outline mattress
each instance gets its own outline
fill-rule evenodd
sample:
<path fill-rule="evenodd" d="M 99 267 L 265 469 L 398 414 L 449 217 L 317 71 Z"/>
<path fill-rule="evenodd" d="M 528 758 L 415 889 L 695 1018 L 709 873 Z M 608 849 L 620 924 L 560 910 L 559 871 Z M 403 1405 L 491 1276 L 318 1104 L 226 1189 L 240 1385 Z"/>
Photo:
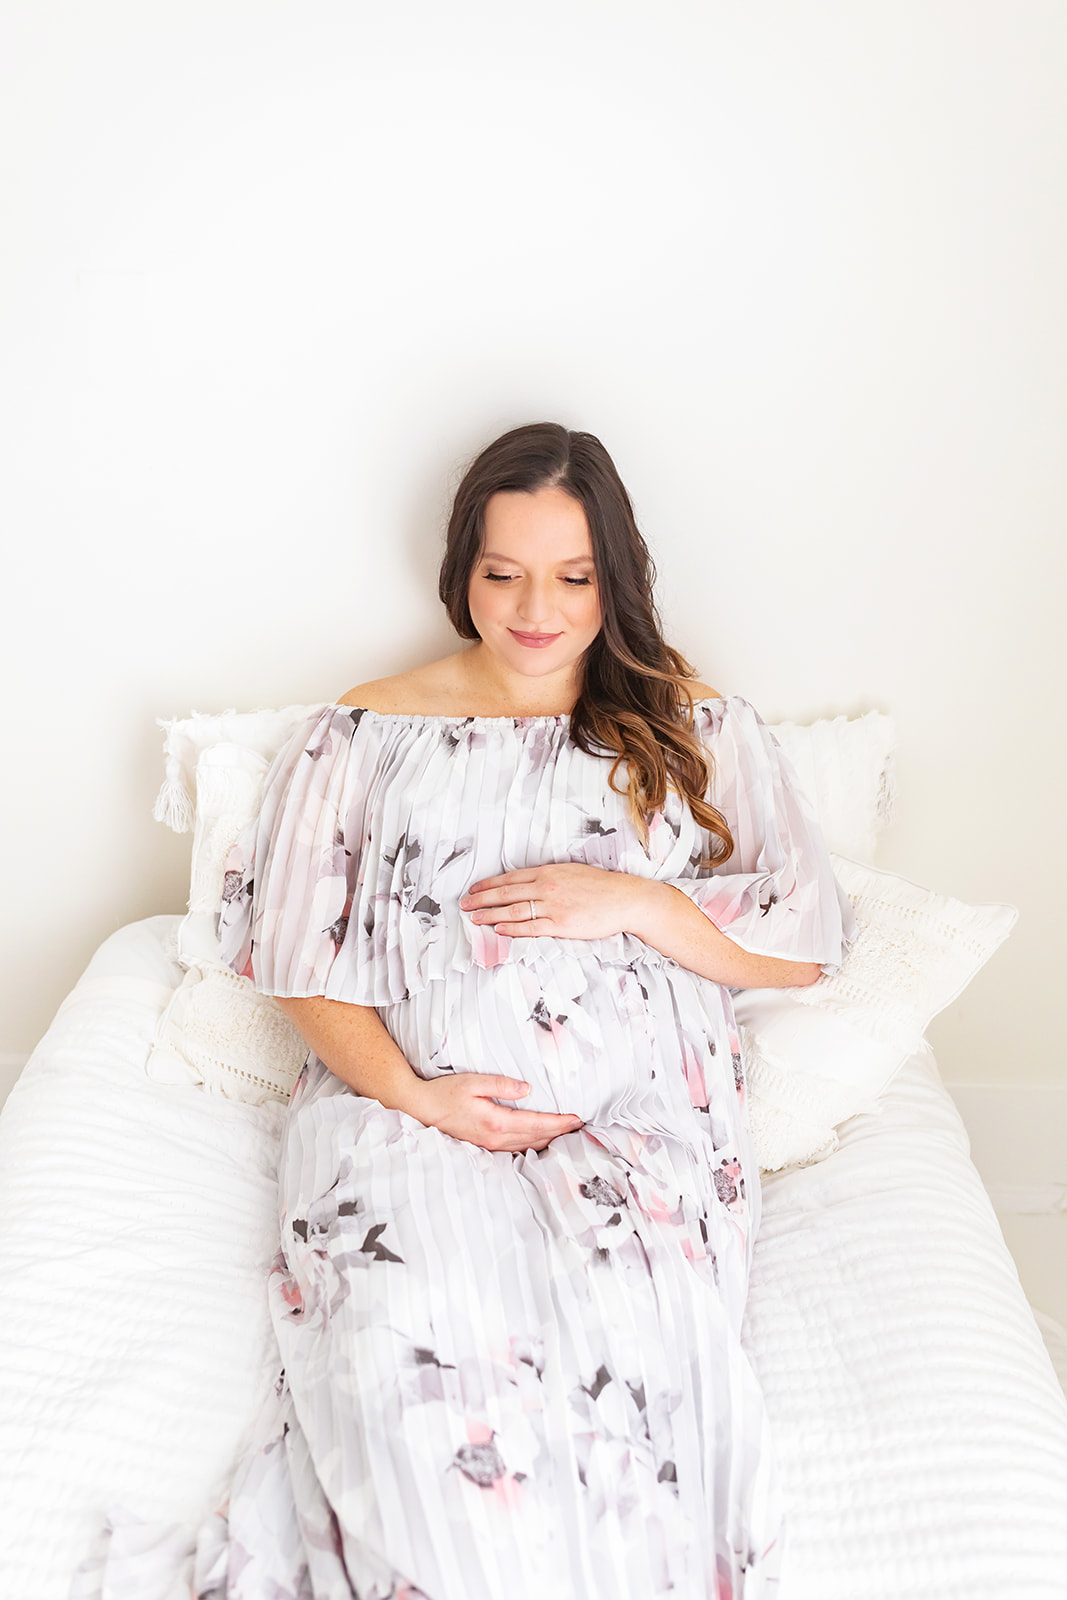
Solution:
<path fill-rule="evenodd" d="M 840 1147 L 827 1161 L 763 1177 L 763 1218 L 754 1254 L 743 1340 L 760 1379 L 774 1428 L 790 1525 L 782 1600 L 1063 1600 L 1067 1595 L 1067 1402 L 970 1151 L 964 1124 L 929 1051 L 912 1059 L 882 1097 L 880 1114 L 856 1116 L 843 1126 Z"/>
<path fill-rule="evenodd" d="M 264 1281 L 277 1241 L 274 1171 L 283 1107 L 251 1107 L 146 1077 L 145 1063 L 155 1023 L 181 973 L 174 960 L 175 915 L 122 927 L 98 950 L 15 1086 L 0 1118 L 0 1338 L 0 1592 L 6 1600 L 66 1600 L 75 1568 L 92 1557 L 105 1517 L 140 1520 L 192 1528 L 216 1506 L 245 1435 L 276 1370 Z M 766 1177 L 743 1339 L 767 1398 L 789 1518 L 782 1600 L 1061 1600 L 1067 1593 L 1067 1405 L 977 1171 L 956 1109 L 929 1054 L 913 1057 L 883 1097 L 881 1110 L 846 1123 L 839 1148 L 827 1161 Z"/>

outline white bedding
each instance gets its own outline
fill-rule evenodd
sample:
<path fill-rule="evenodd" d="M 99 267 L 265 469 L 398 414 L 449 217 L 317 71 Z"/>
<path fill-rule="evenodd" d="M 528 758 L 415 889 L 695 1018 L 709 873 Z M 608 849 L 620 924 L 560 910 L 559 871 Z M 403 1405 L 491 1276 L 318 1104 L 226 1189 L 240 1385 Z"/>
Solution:
<path fill-rule="evenodd" d="M 791 1520 L 790 1558 L 783 1575 L 783 1600 L 1063 1600 L 1067 1593 L 1067 1405 L 985 1188 L 969 1156 L 967 1133 L 930 1053 L 914 1057 L 882 1097 L 882 1114 L 857 1116 L 844 1126 L 839 1149 L 823 1163 L 767 1176 L 743 1338 L 763 1387 L 776 1434 Z"/>
<path fill-rule="evenodd" d="M 5 1286 L 0 1376 L 0 1593 L 4 1600 L 66 1600 L 73 1571 L 92 1549 L 105 1512 L 192 1525 L 213 1508 L 238 1445 L 274 1372 L 264 1275 L 276 1245 L 272 1171 L 282 1107 L 254 1107 L 147 1080 L 144 1064 L 156 1018 L 181 973 L 168 952 L 179 918 L 158 916 L 120 930 L 102 946 L 15 1086 L 0 1119 L 0 1273 Z M 1061 1600 L 1067 1593 L 1067 1406 L 989 1201 L 969 1157 L 965 1130 L 930 1056 L 913 1058 L 883 1098 L 883 1114 L 854 1117 L 830 1160 L 767 1177 L 745 1329 L 745 1344 L 767 1395 L 790 1517 L 783 1600 Z"/>

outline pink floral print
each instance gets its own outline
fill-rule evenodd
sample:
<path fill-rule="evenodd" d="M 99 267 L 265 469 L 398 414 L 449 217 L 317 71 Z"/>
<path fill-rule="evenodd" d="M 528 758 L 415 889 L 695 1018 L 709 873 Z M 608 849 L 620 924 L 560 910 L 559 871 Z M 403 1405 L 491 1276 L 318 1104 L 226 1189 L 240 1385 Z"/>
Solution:
<path fill-rule="evenodd" d="M 490 1154 L 353 1093 L 311 1055 L 288 1109 L 280 1175 L 282 1242 L 269 1287 L 283 1370 L 221 1515 L 201 1533 L 196 1594 L 280 1600 L 759 1600 L 776 1594 L 786 1531 L 762 1395 L 739 1340 L 761 1193 L 744 1107 L 744 1080 L 730 993 L 626 934 L 603 940 L 506 939 L 462 913 L 458 899 L 477 878 L 531 864 L 575 860 L 675 883 L 746 950 L 835 965 L 852 930 L 821 839 L 773 738 L 743 699 L 700 702 L 696 727 L 716 760 L 712 797 L 734 829 L 735 854 L 710 873 L 697 865 L 711 843 L 675 794 L 653 822 L 646 851 L 607 778 L 611 762 L 576 749 L 565 717 L 494 718 L 393 715 L 334 705 L 317 708 L 272 766 L 260 815 L 235 846 L 218 917 L 226 958 L 267 994 L 320 995 L 373 1006 L 417 1073 L 504 1072 L 529 1081 L 531 1109 L 577 1111 L 586 1125 L 536 1153 Z"/>

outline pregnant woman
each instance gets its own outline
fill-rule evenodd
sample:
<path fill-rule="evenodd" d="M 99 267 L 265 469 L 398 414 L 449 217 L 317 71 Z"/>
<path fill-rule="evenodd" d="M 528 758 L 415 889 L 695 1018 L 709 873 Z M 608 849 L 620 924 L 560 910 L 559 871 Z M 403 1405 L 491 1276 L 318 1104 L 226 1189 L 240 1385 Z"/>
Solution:
<path fill-rule="evenodd" d="M 761 1200 L 730 988 L 808 984 L 839 961 L 853 928 L 822 841 L 775 742 L 746 700 L 709 689 L 660 635 L 648 553 L 610 456 L 594 436 L 543 423 L 509 431 L 475 458 L 455 495 L 439 592 L 465 648 L 416 671 L 369 683 L 314 711 L 272 765 L 260 814 L 231 856 L 220 923 L 226 959 L 285 1009 L 311 1050 L 288 1111 L 281 1165 L 281 1243 L 270 1294 L 285 1372 L 233 1484 L 227 1516 L 199 1549 L 197 1593 L 269 1600 L 746 1600 L 776 1594 L 785 1535 L 763 1398 L 739 1339 Z"/>

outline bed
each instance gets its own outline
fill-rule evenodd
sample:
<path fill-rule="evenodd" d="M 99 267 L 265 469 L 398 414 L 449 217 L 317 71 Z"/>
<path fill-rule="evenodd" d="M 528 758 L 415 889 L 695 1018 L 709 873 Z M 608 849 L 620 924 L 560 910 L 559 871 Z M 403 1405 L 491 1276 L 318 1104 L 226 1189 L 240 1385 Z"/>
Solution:
<path fill-rule="evenodd" d="M 0 1117 L 0 1267 L 4 1283 L 0 1415 L 0 1594 L 7 1600 L 61 1600 L 92 1592 L 105 1537 L 118 1541 L 132 1564 L 144 1542 L 172 1545 L 174 1581 L 165 1594 L 146 1588 L 142 1600 L 173 1600 L 187 1594 L 190 1532 L 222 1502 L 232 1463 L 278 1368 L 265 1297 L 266 1270 L 277 1247 L 273 1171 L 284 1107 L 276 1096 L 255 1103 L 145 1070 L 159 1044 L 160 1024 L 188 976 L 188 918 L 162 914 L 117 930 L 98 950 L 25 1068 Z M 763 1175 L 763 1220 L 755 1251 L 743 1339 L 767 1398 L 789 1519 L 782 1600 L 1050 1600 L 1067 1595 L 1067 1404 L 970 1153 L 965 1130 L 928 1047 L 912 1052 L 869 1109 L 840 1121 L 830 1153 Z"/>

